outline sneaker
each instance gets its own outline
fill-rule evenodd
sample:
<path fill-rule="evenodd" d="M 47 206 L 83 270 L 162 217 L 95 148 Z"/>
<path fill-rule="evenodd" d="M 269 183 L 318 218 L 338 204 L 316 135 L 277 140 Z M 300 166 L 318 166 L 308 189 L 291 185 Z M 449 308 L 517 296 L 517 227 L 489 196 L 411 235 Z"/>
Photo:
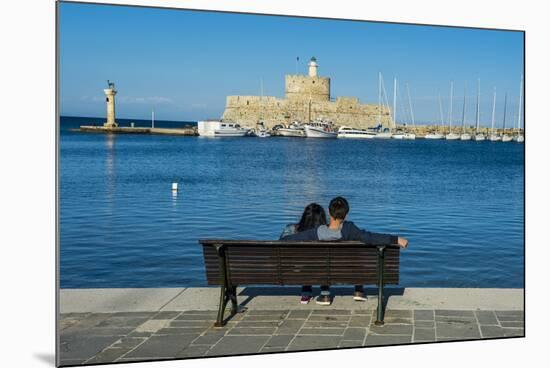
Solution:
<path fill-rule="evenodd" d="M 316 304 L 320 305 L 324 305 L 327 306 L 331 304 L 332 300 L 331 296 L 329 295 L 319 295 L 316 299 Z"/>
<path fill-rule="evenodd" d="M 312 299 L 312 295 L 308 293 L 303 293 L 301 296 L 300 304 L 308 304 L 311 300 Z"/>
<path fill-rule="evenodd" d="M 361 302 L 367 301 L 367 298 L 363 291 L 357 291 L 355 293 L 354 291 L 353 299 L 356 301 L 363 301 Z"/>

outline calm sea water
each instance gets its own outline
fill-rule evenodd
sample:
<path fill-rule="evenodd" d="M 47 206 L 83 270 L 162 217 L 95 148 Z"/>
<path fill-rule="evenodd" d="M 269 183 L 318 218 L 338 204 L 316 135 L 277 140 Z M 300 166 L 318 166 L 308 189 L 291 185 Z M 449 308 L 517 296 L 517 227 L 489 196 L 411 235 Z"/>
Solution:
<path fill-rule="evenodd" d="M 444 141 L 378 141 L 275 138 L 264 139 L 244 138 L 211 139 L 198 137 L 84 134 L 69 129 L 102 120 L 64 117 L 62 121 L 60 141 L 60 226 L 61 288 L 122 287 L 180 287 L 205 285 L 204 265 L 198 238 L 276 239 L 285 225 L 297 221 L 305 205 L 316 201 L 326 208 L 331 198 L 337 195 L 346 196 L 351 206 L 349 220 L 372 231 L 397 233 L 410 239 L 410 247 L 401 253 L 402 287 L 523 287 L 524 245 L 524 145 L 508 143 Z M 172 181 L 179 181 L 180 191 L 174 195 L 171 190 Z M 157 122 L 156 126 L 180 126 L 184 123 Z M 146 121 L 136 121 L 136 125 L 149 125 Z"/>

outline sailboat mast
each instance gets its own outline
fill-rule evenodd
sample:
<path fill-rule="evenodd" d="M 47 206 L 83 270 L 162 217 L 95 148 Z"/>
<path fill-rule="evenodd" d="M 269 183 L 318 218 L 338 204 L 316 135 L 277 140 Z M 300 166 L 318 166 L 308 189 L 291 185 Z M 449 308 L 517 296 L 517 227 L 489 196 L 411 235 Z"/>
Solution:
<path fill-rule="evenodd" d="M 504 110 L 503 121 L 503 135 L 505 132 L 506 122 L 507 104 L 507 93 L 506 91 L 505 96 Z"/>
<path fill-rule="evenodd" d="M 396 107 L 397 89 L 397 82 L 396 77 L 394 77 L 394 81 L 393 96 L 393 126 L 395 129 L 396 125 Z"/>
<path fill-rule="evenodd" d="M 451 133 L 452 129 L 451 127 L 452 123 L 452 119 L 453 101 L 453 81 L 451 81 L 450 97 L 450 101 L 449 118 L 449 134 Z"/>
<path fill-rule="evenodd" d="M 476 108 L 476 134 L 478 133 L 479 127 L 479 123 L 480 111 L 479 107 L 480 99 L 480 80 L 478 77 L 478 90 Z"/>
<path fill-rule="evenodd" d="M 382 124 L 381 123 L 381 93 L 382 81 L 381 72 L 379 72 L 379 86 L 378 105 L 378 125 Z"/>
<path fill-rule="evenodd" d="M 520 131 L 521 117 L 521 115 L 523 91 L 523 75 L 521 76 L 520 89 L 519 103 L 518 112 L 518 119 L 517 126 L 518 124 L 517 130 L 518 128 L 518 135 Z"/>
<path fill-rule="evenodd" d="M 496 87 L 494 87 L 494 96 L 493 100 L 492 117 L 491 134 L 492 135 L 494 135 L 494 128 L 495 116 L 496 98 Z"/>
<path fill-rule="evenodd" d="M 443 114 L 441 98 L 441 94 L 438 92 L 439 107 L 440 113 L 440 117 L 441 125 L 444 125 L 444 121 Z"/>
<path fill-rule="evenodd" d="M 154 128 L 154 110 L 152 110 L 152 128 Z"/>
<path fill-rule="evenodd" d="M 406 86 L 408 97 L 409 106 L 411 115 L 412 122 L 413 126 L 415 126 L 415 122 L 411 99 L 409 87 L 408 83 L 407 82 Z"/>
<path fill-rule="evenodd" d="M 462 118 L 462 128 L 463 135 L 465 132 L 465 114 L 466 100 L 467 82 L 465 82 L 464 93 L 463 105 Z"/>

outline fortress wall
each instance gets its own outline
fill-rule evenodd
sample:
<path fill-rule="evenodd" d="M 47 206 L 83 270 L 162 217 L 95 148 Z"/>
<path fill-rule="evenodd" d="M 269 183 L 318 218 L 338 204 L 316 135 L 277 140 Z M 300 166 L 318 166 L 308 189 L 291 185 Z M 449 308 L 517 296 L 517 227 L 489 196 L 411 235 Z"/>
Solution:
<path fill-rule="evenodd" d="M 303 100 L 305 99 L 309 101 L 310 97 L 314 101 L 330 101 L 330 78 L 324 77 L 312 77 L 301 75 L 285 75 L 285 95 L 287 99 L 298 99 Z"/>
<path fill-rule="evenodd" d="M 254 127 L 259 120 L 263 120 L 268 128 L 278 124 L 289 124 L 295 120 L 303 122 L 307 122 L 309 118 L 309 99 L 282 99 L 270 96 L 261 97 L 257 96 L 228 96 L 226 107 L 222 118 L 234 121 L 244 126 Z M 340 97 L 335 102 L 327 101 L 311 101 L 311 119 L 322 118 L 332 121 L 337 125 L 345 125 L 357 128 L 364 128 L 376 126 L 378 122 L 378 105 L 360 104 L 357 98 Z M 384 126 L 388 126 L 390 121 L 388 109 L 382 109 L 382 122 Z"/>

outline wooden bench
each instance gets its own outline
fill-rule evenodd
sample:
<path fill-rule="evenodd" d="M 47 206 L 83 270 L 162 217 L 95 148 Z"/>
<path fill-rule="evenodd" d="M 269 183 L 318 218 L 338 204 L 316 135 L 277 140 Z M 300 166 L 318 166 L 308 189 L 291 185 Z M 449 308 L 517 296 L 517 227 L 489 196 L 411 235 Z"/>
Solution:
<path fill-rule="evenodd" d="M 221 286 L 220 299 L 216 327 L 222 327 L 238 310 L 236 290 L 238 285 L 355 285 L 374 284 L 378 285 L 377 325 L 383 325 L 384 312 L 383 308 L 384 294 L 384 285 L 399 283 L 399 267 L 400 249 L 399 245 L 374 246 L 355 241 L 338 242 L 318 241 L 266 241 L 244 240 L 198 240 L 203 247 L 207 284 Z M 231 301 L 231 315 L 224 321 L 224 311 L 229 301 Z"/>

